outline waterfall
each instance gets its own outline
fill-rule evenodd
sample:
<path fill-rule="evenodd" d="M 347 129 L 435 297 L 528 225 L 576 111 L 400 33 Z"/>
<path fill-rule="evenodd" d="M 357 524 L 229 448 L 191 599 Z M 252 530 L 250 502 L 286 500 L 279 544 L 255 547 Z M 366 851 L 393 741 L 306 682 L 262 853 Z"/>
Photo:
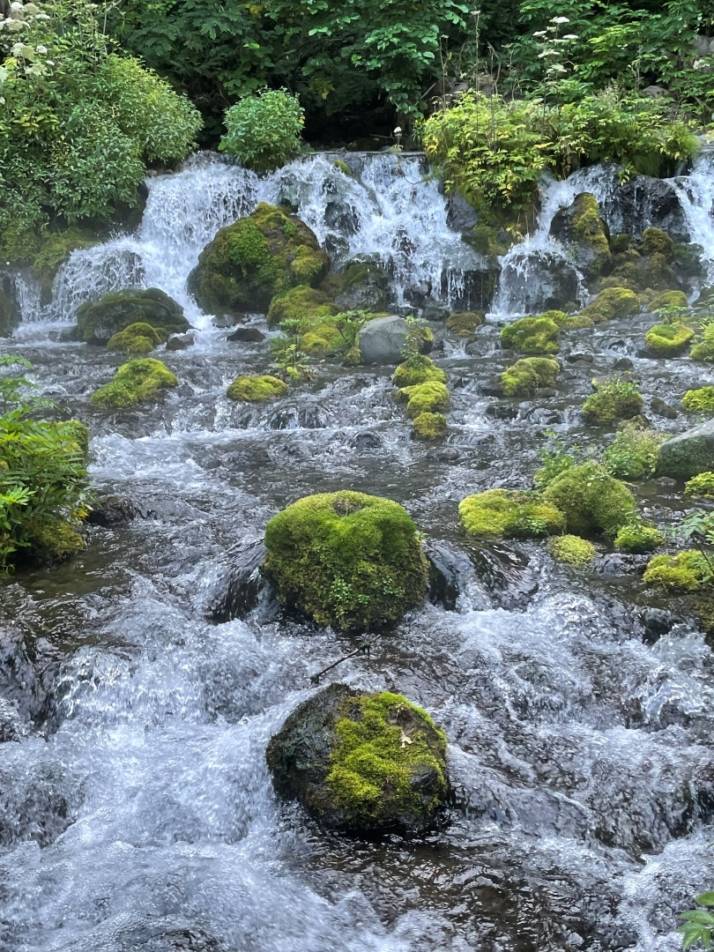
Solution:
<path fill-rule="evenodd" d="M 695 162 L 691 174 L 672 180 L 672 186 L 677 195 L 689 232 L 690 241 L 702 247 L 702 259 L 707 268 L 707 283 L 714 282 L 714 154 L 705 151 Z"/>

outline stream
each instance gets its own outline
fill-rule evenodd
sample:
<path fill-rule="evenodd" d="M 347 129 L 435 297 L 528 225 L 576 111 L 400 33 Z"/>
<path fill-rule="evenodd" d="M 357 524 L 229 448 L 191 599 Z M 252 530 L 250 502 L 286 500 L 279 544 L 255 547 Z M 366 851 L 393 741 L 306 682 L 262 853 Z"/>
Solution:
<path fill-rule="evenodd" d="M 225 398 L 226 387 L 239 373 L 266 372 L 271 330 L 259 314 L 247 319 L 268 338 L 258 343 L 234 342 L 188 295 L 186 278 L 215 232 L 263 201 L 289 200 L 338 263 L 363 254 L 379 254 L 392 275 L 395 308 L 431 299 L 443 307 L 473 306 L 469 276 L 484 263 L 450 226 L 448 203 L 418 156 L 356 156 L 353 176 L 340 173 L 329 155 L 302 159 L 263 179 L 210 155 L 199 155 L 175 173 L 150 177 L 147 206 L 137 230 L 73 255 L 57 275 L 51 302 L 19 277 L 24 320 L 3 351 L 27 356 L 40 391 L 91 424 L 91 479 L 97 490 L 130 498 L 137 515 L 123 525 L 90 528 L 88 549 L 68 563 L 23 571 L 0 582 L 0 721 L 10 720 L 15 739 L 0 745 L 0 952 L 593 952 L 676 952 L 677 916 L 714 882 L 714 663 L 705 636 L 648 600 L 627 556 L 602 555 L 589 575 L 556 564 L 538 543 L 494 544 L 470 559 L 458 527 L 457 504 L 465 495 L 495 486 L 527 486 L 551 432 L 587 447 L 607 438 L 583 426 L 578 411 L 595 377 L 630 362 L 655 427 L 675 433 L 695 423 L 680 410 L 673 420 L 657 411 L 661 401 L 676 408 L 685 389 L 714 383 L 713 371 L 684 358 L 651 361 L 639 352 L 651 314 L 564 334 L 558 392 L 528 402 L 490 397 L 486 383 L 510 362 L 499 346 L 498 323 L 525 309 L 538 289 L 540 254 L 564 255 L 548 234 L 553 215 L 583 190 L 595 192 L 613 229 L 620 215 L 613 172 L 598 168 L 546 186 L 538 231 L 506 255 L 489 322 L 471 343 L 446 335 L 434 358 L 448 373 L 452 397 L 447 441 L 435 447 L 414 442 L 403 410 L 393 398 L 389 369 L 319 364 L 317 378 L 268 405 L 238 405 Z M 302 495 L 342 488 L 388 496 L 406 505 L 453 580 L 453 598 L 428 603 L 329 675 L 365 690 L 396 689 L 425 707 L 446 730 L 455 796 L 444 827 L 416 841 L 369 842 L 323 832 L 296 807 L 277 802 L 265 762 L 265 745 L 291 711 L 315 690 L 310 677 L 352 650 L 355 641 L 283 617 L 265 592 L 247 618 L 214 623 L 208 609 L 235 557 L 261 536 L 271 514 Z M 197 331 L 195 346 L 161 355 L 181 382 L 159 405 L 111 416 L 92 411 L 88 398 L 120 362 L 115 354 L 64 339 L 78 305 L 110 289 L 159 286 L 179 302 Z M 689 235 L 714 262 L 714 172 L 705 156 L 690 175 L 672 182 Z M 671 526 L 685 507 L 680 493 L 660 480 L 646 485 L 645 516 Z"/>

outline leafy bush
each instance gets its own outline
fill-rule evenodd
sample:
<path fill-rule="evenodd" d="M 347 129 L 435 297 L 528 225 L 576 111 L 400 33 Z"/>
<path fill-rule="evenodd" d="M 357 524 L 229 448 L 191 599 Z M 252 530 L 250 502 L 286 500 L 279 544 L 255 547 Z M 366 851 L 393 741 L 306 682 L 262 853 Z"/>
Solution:
<path fill-rule="evenodd" d="M 683 950 L 688 950 L 699 944 L 704 951 L 714 948 L 714 913 L 708 910 L 714 909 L 714 892 L 708 892 L 696 897 L 696 903 L 699 908 L 683 913 L 681 917 L 683 921 L 680 930 L 683 936 Z"/>
<path fill-rule="evenodd" d="M 301 145 L 301 134 L 304 123 L 304 111 L 297 97 L 290 94 L 285 90 L 265 90 L 258 94 L 243 98 L 226 112 L 225 120 L 226 132 L 219 145 L 220 150 L 237 158 L 245 166 L 259 172 L 272 171 L 300 153 Z"/>
<path fill-rule="evenodd" d="M 664 440 L 658 434 L 633 424 L 625 424 L 617 433 L 614 440 L 604 453 L 604 462 L 611 475 L 623 480 L 644 480 L 654 475 L 657 463 L 660 443 Z"/>

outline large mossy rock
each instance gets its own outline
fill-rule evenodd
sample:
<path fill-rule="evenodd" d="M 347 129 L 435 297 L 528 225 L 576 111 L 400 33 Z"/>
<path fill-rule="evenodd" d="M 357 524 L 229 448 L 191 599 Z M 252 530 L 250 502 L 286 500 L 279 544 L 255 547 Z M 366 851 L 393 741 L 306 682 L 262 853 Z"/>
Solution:
<path fill-rule="evenodd" d="M 565 518 L 558 508 L 534 491 L 492 489 L 464 498 L 459 505 L 460 520 L 468 535 L 484 539 L 507 538 L 537 538 L 564 532 Z"/>
<path fill-rule="evenodd" d="M 610 262 L 609 231 L 606 223 L 601 216 L 598 202 L 594 195 L 587 193 L 580 193 L 570 206 L 557 212 L 551 225 L 550 233 L 564 244 L 579 267 L 589 276 L 594 276 L 602 273 Z"/>
<path fill-rule="evenodd" d="M 95 301 L 84 302 L 77 311 L 76 337 L 80 340 L 93 344 L 105 345 L 117 334 L 133 324 L 146 324 L 160 331 L 165 339 L 169 334 L 186 332 L 190 326 L 180 305 L 160 289 L 152 288 L 144 290 L 124 290 L 107 294 Z"/>
<path fill-rule="evenodd" d="M 657 470 L 659 475 L 667 476 L 679 479 L 688 479 L 698 474 L 714 469 L 714 419 L 705 422 L 664 442 L 661 446 Z"/>
<path fill-rule="evenodd" d="M 161 391 L 178 386 L 177 378 L 162 361 L 147 357 L 131 360 L 121 365 L 110 382 L 97 389 L 91 397 L 92 404 L 103 409 L 125 409 L 151 400 L 157 397 Z"/>
<path fill-rule="evenodd" d="M 596 537 L 603 535 L 614 537 L 621 528 L 635 519 L 637 510 L 635 498 L 625 483 L 611 476 L 603 466 L 593 461 L 567 469 L 553 480 L 543 492 L 544 499 L 553 505 L 565 515 L 567 533 L 587 537 Z"/>
<path fill-rule="evenodd" d="M 198 264 L 189 277 L 189 287 L 204 311 L 220 315 L 233 315 L 251 312 L 266 312 L 274 296 L 297 285 L 316 286 L 324 276 L 329 265 L 329 260 L 311 229 L 297 217 L 280 207 L 261 202 L 252 214 L 222 229 L 200 255 Z"/>
<path fill-rule="evenodd" d="M 263 571 L 274 581 L 280 601 L 288 607 L 300 611 L 320 624 L 347 631 L 362 631 L 382 628 L 398 622 L 406 611 L 422 602 L 427 590 L 428 567 L 416 526 L 404 508 L 393 501 L 352 491 L 312 495 L 300 499 L 275 516 L 267 525 L 265 540 L 268 554 Z"/>
<path fill-rule="evenodd" d="M 10 337 L 20 321 L 20 311 L 16 295 L 14 279 L 9 275 L 0 273 L 0 338 L 5 337 Z"/>
<path fill-rule="evenodd" d="M 370 836 L 395 832 L 407 834 L 422 833 L 430 828 L 446 801 L 449 789 L 446 765 L 446 738 L 427 713 L 401 695 L 392 693 L 362 694 L 344 685 L 334 683 L 300 705 L 290 716 L 268 745 L 267 760 L 277 793 L 287 799 L 296 799 L 323 827 Z"/>

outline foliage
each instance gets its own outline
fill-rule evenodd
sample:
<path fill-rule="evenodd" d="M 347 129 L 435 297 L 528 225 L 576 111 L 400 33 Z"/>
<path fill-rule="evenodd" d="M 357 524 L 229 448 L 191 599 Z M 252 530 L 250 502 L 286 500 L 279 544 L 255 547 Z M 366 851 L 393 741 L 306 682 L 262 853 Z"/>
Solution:
<path fill-rule="evenodd" d="M 235 157 L 246 167 L 259 172 L 266 172 L 274 170 L 299 154 L 301 147 L 301 134 L 304 123 L 304 111 L 297 97 L 290 94 L 285 90 L 264 90 L 257 94 L 245 97 L 227 111 L 225 118 L 226 133 L 221 140 L 219 146 L 220 150 Z"/>
<path fill-rule="evenodd" d="M 701 552 L 694 550 L 687 550 L 674 555 L 665 554 L 652 557 L 643 576 L 644 583 L 675 593 L 684 593 L 697 592 L 711 584 L 713 576 L 711 563 Z"/>
<path fill-rule="evenodd" d="M 559 475 L 580 462 L 581 454 L 578 447 L 568 448 L 562 439 L 555 437 L 552 431 L 548 434 L 550 438 L 548 445 L 540 454 L 541 467 L 534 473 L 534 483 L 537 489 L 542 490 L 554 480 Z"/>
<path fill-rule="evenodd" d="M 714 411 L 714 386 L 706 386 L 700 388 L 692 389 L 687 391 L 682 398 L 682 405 L 686 410 L 696 413 L 702 413 L 711 415 Z"/>
<path fill-rule="evenodd" d="M 708 471 L 699 474 L 688 480 L 685 486 L 685 495 L 692 497 L 701 497 L 714 499 L 714 472 Z"/>
<path fill-rule="evenodd" d="M 714 362 L 714 323 L 710 323 L 704 326 L 701 340 L 693 346 L 690 352 L 690 356 L 695 360 L 705 362 Z"/>
<path fill-rule="evenodd" d="M 609 472 L 617 478 L 632 481 L 648 479 L 654 475 L 658 461 L 659 449 L 663 439 L 660 435 L 631 423 L 626 423 L 618 431 L 613 441 L 605 451 L 603 460 Z"/>
<path fill-rule="evenodd" d="M 652 551 L 662 545 L 665 540 L 663 533 L 655 526 L 639 521 L 635 521 L 620 528 L 614 540 L 615 548 L 619 551 L 638 554 Z"/>
<path fill-rule="evenodd" d="M 714 892 L 706 892 L 696 898 L 696 903 L 699 908 L 683 913 L 681 917 L 683 921 L 680 930 L 683 936 L 683 950 L 689 950 L 699 944 L 703 950 L 714 948 L 714 912 L 708 911 L 714 909 Z"/>

